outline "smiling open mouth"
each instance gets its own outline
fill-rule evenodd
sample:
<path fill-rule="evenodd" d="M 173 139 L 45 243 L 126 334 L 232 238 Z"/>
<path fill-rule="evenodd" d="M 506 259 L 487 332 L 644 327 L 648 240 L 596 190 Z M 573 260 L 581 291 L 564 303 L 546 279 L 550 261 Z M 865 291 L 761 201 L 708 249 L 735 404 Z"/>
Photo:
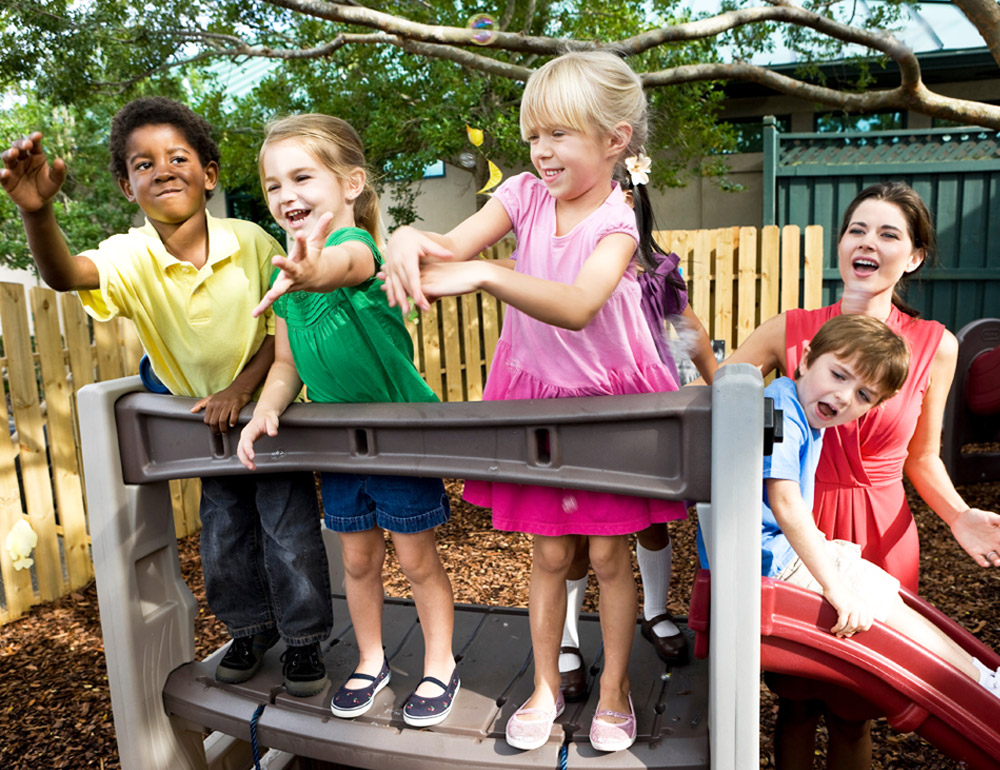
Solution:
<path fill-rule="evenodd" d="M 310 212 L 309 210 L 294 210 L 286 213 L 286 219 L 290 222 L 295 223 L 301 221 L 309 216 Z"/>
<path fill-rule="evenodd" d="M 833 408 L 824 402 L 819 402 L 817 406 L 818 410 L 823 417 L 827 419 L 830 419 L 836 416 L 837 410 Z"/>
<path fill-rule="evenodd" d="M 857 271 L 863 273 L 872 273 L 878 270 L 878 263 L 873 260 L 865 258 L 860 258 L 853 260 L 852 267 Z"/>

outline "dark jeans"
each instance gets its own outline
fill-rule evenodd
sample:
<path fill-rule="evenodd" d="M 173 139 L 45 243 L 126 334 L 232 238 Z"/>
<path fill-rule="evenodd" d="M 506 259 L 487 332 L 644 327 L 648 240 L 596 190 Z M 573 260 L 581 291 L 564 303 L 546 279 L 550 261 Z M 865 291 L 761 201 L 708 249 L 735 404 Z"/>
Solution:
<path fill-rule="evenodd" d="M 201 553 L 208 604 L 234 637 L 241 637 L 277 627 L 286 645 L 301 645 L 324 641 L 332 632 L 332 607 L 328 564 L 322 539 L 319 513 L 313 474 L 297 472 L 202 478 L 201 514 Z"/>

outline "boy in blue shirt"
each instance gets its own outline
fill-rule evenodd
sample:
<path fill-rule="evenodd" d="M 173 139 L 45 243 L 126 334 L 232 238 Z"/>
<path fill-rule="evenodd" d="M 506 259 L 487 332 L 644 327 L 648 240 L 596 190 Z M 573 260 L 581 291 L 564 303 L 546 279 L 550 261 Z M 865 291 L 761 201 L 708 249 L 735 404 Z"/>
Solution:
<path fill-rule="evenodd" d="M 924 646 L 1000 697 L 1000 676 L 967 653 L 937 627 L 902 601 L 898 581 L 873 563 L 862 559 L 860 545 L 840 540 L 828 541 L 817 527 L 812 514 L 814 479 L 825 428 L 850 423 L 900 390 L 908 375 L 909 353 L 905 341 L 877 319 L 859 315 L 837 316 L 823 325 L 806 348 L 794 380 L 781 376 L 764 390 L 783 413 L 783 439 L 764 460 L 762 540 L 762 575 L 786 581 L 823 595 L 839 614 L 830 632 L 845 638 L 868 629 L 876 618 Z"/>
<path fill-rule="evenodd" d="M 157 378 L 175 395 L 199 398 L 192 411 L 202 411 L 215 432 L 227 432 L 263 382 L 274 356 L 273 316 L 253 318 L 251 312 L 269 287 L 273 256 L 284 250 L 259 226 L 242 220 L 212 218 L 205 207 L 218 182 L 219 152 L 206 121 L 183 105 L 159 96 L 129 102 L 113 119 L 109 144 L 113 171 L 127 200 L 137 203 L 147 218 L 144 226 L 114 236 L 80 255 L 72 255 L 56 221 L 52 203 L 66 177 L 66 164 L 59 158 L 49 166 L 38 131 L 3 151 L 0 185 L 19 208 L 32 254 L 44 280 L 57 291 L 78 291 L 86 310 L 103 322 L 118 315 L 132 319 Z M 283 671 L 287 692 L 301 697 L 318 693 L 328 683 L 319 645 L 333 630 L 328 570 L 313 477 L 310 473 L 204 478 L 201 503 L 201 552 L 208 604 L 235 638 L 216 670 L 218 680 L 235 683 L 247 680 L 258 671 L 265 651 L 281 637 L 287 645 Z"/>

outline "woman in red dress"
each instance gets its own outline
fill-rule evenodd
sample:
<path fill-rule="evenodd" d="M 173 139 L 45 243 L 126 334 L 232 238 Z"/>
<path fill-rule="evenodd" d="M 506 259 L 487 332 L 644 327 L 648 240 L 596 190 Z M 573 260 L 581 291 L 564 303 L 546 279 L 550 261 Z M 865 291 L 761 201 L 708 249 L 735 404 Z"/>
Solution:
<path fill-rule="evenodd" d="M 958 349 L 956 337 L 939 323 L 921 319 L 898 298 L 899 282 L 918 270 L 934 251 L 936 240 L 929 212 L 917 193 L 903 182 L 883 182 L 864 189 L 845 211 L 839 235 L 838 266 L 845 288 L 840 302 L 814 311 L 790 310 L 763 323 L 727 361 L 758 364 L 763 373 L 795 371 L 804 345 L 827 319 L 839 314 L 865 314 L 882 320 L 910 343 L 911 369 L 903 391 L 857 421 L 826 432 L 816 479 L 814 513 L 818 527 L 829 537 L 860 543 L 863 556 L 899 579 L 909 590 L 918 590 L 919 548 L 915 523 L 906 500 L 902 478 L 904 472 L 928 506 L 949 525 L 957 541 L 981 567 L 1000 567 L 1000 515 L 969 507 L 952 484 L 940 456 L 940 440 L 945 404 L 954 374 Z M 851 698 L 793 699 L 802 692 L 817 693 L 815 681 L 805 689 L 786 677 L 768 677 L 779 695 L 779 712 L 775 738 L 776 765 L 780 769 L 812 767 L 815 727 L 824 712 L 830 734 L 828 768 L 869 768 L 871 759 L 870 723 L 850 713 Z"/>

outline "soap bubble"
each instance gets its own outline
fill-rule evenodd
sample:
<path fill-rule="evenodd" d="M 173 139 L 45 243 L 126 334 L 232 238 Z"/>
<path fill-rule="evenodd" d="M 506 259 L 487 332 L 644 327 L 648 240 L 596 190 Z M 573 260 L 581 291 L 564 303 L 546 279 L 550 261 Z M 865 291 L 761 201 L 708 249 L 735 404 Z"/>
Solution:
<path fill-rule="evenodd" d="M 472 37 L 473 42 L 479 45 L 488 45 L 496 38 L 496 21 L 489 14 L 478 14 L 469 19 L 467 27 L 475 32 Z"/>

